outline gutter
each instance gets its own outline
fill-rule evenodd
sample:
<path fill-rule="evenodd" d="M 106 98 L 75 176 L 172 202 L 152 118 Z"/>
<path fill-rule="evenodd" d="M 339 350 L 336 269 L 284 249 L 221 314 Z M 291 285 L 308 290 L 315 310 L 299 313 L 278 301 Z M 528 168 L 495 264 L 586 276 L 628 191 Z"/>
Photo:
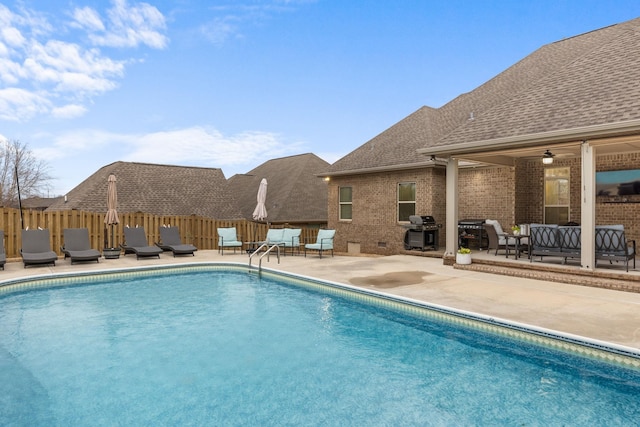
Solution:
<path fill-rule="evenodd" d="M 480 141 L 474 141 L 434 147 L 421 148 L 416 150 L 419 154 L 426 155 L 476 153 L 508 148 L 522 148 L 529 147 L 535 144 L 542 145 L 546 143 L 560 143 L 572 141 L 578 141 L 596 137 L 601 138 L 626 135 L 636 133 L 640 133 L 640 119 L 628 120 L 630 121 L 601 124 L 568 129 L 564 129 L 544 132 L 498 138 Z"/>
<path fill-rule="evenodd" d="M 321 177 L 342 176 L 347 175 L 354 175 L 393 171 L 415 169 L 427 167 L 432 167 L 436 165 L 436 161 L 428 160 L 422 162 L 406 164 L 390 165 L 375 167 L 355 169 L 332 172 L 321 173 L 314 176 Z"/>

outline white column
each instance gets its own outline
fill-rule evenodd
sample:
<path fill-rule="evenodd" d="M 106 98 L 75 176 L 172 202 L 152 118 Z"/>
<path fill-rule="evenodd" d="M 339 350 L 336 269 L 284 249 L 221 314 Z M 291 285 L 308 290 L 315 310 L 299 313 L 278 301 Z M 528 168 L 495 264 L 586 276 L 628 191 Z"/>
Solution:
<path fill-rule="evenodd" d="M 458 160 L 454 158 L 450 157 L 447 162 L 446 171 L 446 249 L 445 256 L 451 256 L 455 257 L 458 247 L 458 166 Z"/>
<path fill-rule="evenodd" d="M 583 269 L 595 270 L 595 200 L 596 196 L 595 185 L 596 157 L 596 149 L 590 145 L 586 140 L 581 145 L 581 227 L 581 265 Z"/>

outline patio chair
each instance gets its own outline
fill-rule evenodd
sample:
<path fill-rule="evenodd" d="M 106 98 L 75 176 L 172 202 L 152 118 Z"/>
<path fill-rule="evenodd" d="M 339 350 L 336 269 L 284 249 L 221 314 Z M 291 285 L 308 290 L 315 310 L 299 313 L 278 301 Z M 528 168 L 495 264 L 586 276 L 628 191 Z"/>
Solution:
<path fill-rule="evenodd" d="M 124 229 L 125 243 L 121 245 L 125 255 L 129 253 L 135 253 L 137 259 L 144 257 L 152 257 L 156 256 L 160 259 L 160 253 L 162 253 L 162 249 L 156 246 L 149 246 L 144 227 L 131 228 L 125 227 Z"/>
<path fill-rule="evenodd" d="M 6 254 L 4 242 L 4 231 L 0 229 L 0 267 L 3 271 L 6 263 Z"/>
<path fill-rule="evenodd" d="M 224 254 L 224 248 L 234 248 L 234 254 L 237 248 L 242 248 L 242 242 L 239 236 L 238 237 L 235 226 L 230 228 L 218 228 L 217 231 L 219 237 L 218 244 L 219 253 Z"/>
<path fill-rule="evenodd" d="M 51 249 L 50 240 L 50 234 L 48 229 L 35 229 L 33 230 L 22 230 L 22 247 L 20 251 L 25 268 L 29 265 L 51 264 L 55 267 L 55 262 L 58 258 L 57 254 Z"/>
<path fill-rule="evenodd" d="M 171 251 L 174 257 L 177 255 L 189 255 L 195 256 L 194 252 L 198 249 L 194 245 L 182 243 L 178 227 L 167 226 L 169 227 L 159 227 L 160 237 L 160 242 L 155 244 L 165 251 Z"/>
<path fill-rule="evenodd" d="M 335 230 L 329 230 L 321 229 L 318 233 L 317 238 L 315 243 L 305 244 L 304 252 L 306 257 L 307 250 L 314 250 L 319 252 L 320 258 L 322 258 L 323 251 L 331 251 L 331 255 L 333 256 L 333 245 L 335 233 Z"/>
<path fill-rule="evenodd" d="M 488 240 L 487 254 L 493 249 L 495 250 L 495 255 L 497 255 L 499 250 L 505 250 L 507 257 L 509 254 L 509 246 L 513 246 L 515 250 L 516 243 L 515 239 L 506 237 L 506 233 L 503 232 L 502 228 L 498 222 L 493 220 L 486 220 L 483 226 L 486 232 Z"/>
<path fill-rule="evenodd" d="M 71 228 L 69 229 L 63 229 L 63 235 L 64 243 L 60 250 L 64 253 L 64 259 L 70 258 L 71 265 L 75 262 L 91 261 L 95 261 L 99 263 L 99 258 L 102 256 L 98 250 L 91 248 L 88 229 L 86 228 Z"/>

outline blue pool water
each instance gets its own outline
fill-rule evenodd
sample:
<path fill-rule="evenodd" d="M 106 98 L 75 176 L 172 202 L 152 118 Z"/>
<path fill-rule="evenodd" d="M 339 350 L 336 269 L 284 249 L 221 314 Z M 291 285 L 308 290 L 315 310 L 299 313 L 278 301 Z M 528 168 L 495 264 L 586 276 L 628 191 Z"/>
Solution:
<path fill-rule="evenodd" d="M 22 426 L 173 425 L 389 425 L 508 425 L 512 426 L 561 425 L 637 425 L 640 415 L 640 374 L 635 371 L 440 322 L 417 319 L 404 314 L 240 272 L 211 272 L 167 275 L 11 293 L 0 298 L 0 424 Z"/>

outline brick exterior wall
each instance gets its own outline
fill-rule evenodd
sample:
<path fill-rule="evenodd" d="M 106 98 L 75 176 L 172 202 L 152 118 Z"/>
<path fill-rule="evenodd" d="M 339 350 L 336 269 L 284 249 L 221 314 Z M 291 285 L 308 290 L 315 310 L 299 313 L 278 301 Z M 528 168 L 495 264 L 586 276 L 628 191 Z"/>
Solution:
<path fill-rule="evenodd" d="M 358 245 L 362 253 L 386 255 L 397 254 L 404 251 L 404 236 L 405 230 L 397 220 L 397 185 L 401 182 L 416 182 L 416 215 L 433 215 L 437 222 L 444 225 L 440 233 L 440 247 L 445 247 L 446 183 L 445 168 L 437 167 L 404 171 L 390 172 L 343 177 L 332 177 L 328 187 L 328 228 L 336 229 L 335 248 L 337 252 L 348 252 L 349 243 Z M 543 222 L 544 212 L 544 166 L 540 160 L 528 160 L 518 159 L 515 167 L 491 167 L 459 170 L 459 219 L 470 218 L 497 219 L 506 230 L 513 224 Z M 615 203 L 610 199 L 598 197 L 596 205 L 596 225 L 624 224 L 628 239 L 640 240 L 640 196 L 628 198 L 632 203 Z M 581 158 L 556 158 L 552 167 L 570 167 L 570 221 L 581 222 Z M 622 155 L 598 156 L 596 160 L 597 171 L 619 170 L 640 168 L 640 153 L 626 153 Z M 353 191 L 353 219 L 349 221 L 338 221 L 338 190 L 339 186 L 351 186 Z"/>
<path fill-rule="evenodd" d="M 433 215 L 437 222 L 445 224 L 445 172 L 443 168 L 429 168 L 404 171 L 379 173 L 345 177 L 332 177 L 328 189 L 328 227 L 336 230 L 334 249 L 339 252 L 347 252 L 349 242 L 359 244 L 361 253 L 388 255 L 400 253 L 404 248 L 404 238 L 405 230 L 397 220 L 397 185 L 402 182 L 416 182 L 416 215 Z M 352 186 L 352 204 L 353 212 L 351 221 L 339 221 L 338 190 L 342 186 Z M 444 232 L 440 232 L 440 246 L 444 245 Z"/>
<path fill-rule="evenodd" d="M 458 181 L 459 195 L 458 204 L 458 211 L 459 219 L 493 219 L 498 220 L 505 230 L 515 223 L 514 211 L 516 187 L 515 182 L 515 173 L 513 168 L 501 167 L 491 167 L 489 168 L 460 169 Z"/>

